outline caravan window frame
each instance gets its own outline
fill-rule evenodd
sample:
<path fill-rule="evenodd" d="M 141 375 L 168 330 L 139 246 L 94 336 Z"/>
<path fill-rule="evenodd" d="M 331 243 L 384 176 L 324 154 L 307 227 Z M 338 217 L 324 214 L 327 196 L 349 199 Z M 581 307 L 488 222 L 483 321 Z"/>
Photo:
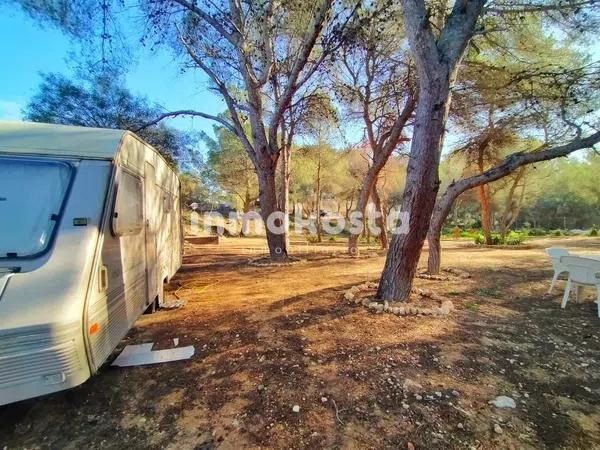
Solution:
<path fill-rule="evenodd" d="M 144 222 L 145 214 L 144 210 L 145 206 L 145 201 L 143 179 L 137 174 L 120 166 L 120 169 L 116 189 L 115 191 L 111 214 L 111 232 L 113 236 L 118 237 L 138 235 L 144 228 Z M 141 216 L 139 219 L 139 224 L 132 228 L 125 230 L 117 230 L 118 225 L 117 221 L 119 212 L 117 209 L 119 197 L 119 193 L 121 192 L 121 182 L 124 175 L 130 177 L 136 181 L 139 188 L 138 193 L 139 191 L 140 209 Z"/>
<path fill-rule="evenodd" d="M 54 246 L 58 232 L 61 226 L 65 211 L 71 192 L 77 170 L 76 163 L 62 159 L 38 157 L 27 157 L 0 152 L 0 156 L 9 159 L 25 162 L 31 162 L 35 164 L 60 165 L 66 168 L 69 172 L 69 178 L 59 210 L 46 246 L 40 251 L 34 254 L 19 256 L 7 256 L 9 255 L 0 256 L 0 261 L 12 260 L 27 261 L 34 260 L 44 256 L 52 250 Z"/>

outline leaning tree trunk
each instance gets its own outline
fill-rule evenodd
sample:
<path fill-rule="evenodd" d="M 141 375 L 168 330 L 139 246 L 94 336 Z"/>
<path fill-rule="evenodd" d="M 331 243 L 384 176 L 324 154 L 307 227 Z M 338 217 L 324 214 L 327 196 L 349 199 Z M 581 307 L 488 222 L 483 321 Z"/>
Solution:
<path fill-rule="evenodd" d="M 443 225 L 450 211 L 455 200 L 462 191 L 454 189 L 454 185 L 451 185 L 436 203 L 432 216 L 427 237 L 428 241 L 428 262 L 427 273 L 431 275 L 436 275 L 440 273 L 441 263 L 441 234 Z"/>
<path fill-rule="evenodd" d="M 378 174 L 379 172 L 375 166 L 370 166 L 366 175 L 359 193 L 356 208 L 353 210 L 360 213 L 360 222 L 363 226 L 363 233 L 365 230 L 366 222 L 365 218 L 366 210 L 369 198 L 377 179 Z M 358 241 L 361 233 L 351 233 L 348 240 L 348 253 L 350 256 L 354 256 L 358 255 Z"/>
<path fill-rule="evenodd" d="M 287 242 L 287 230 L 284 225 L 283 216 L 274 220 L 270 217 L 274 213 L 284 214 L 279 207 L 277 200 L 275 177 L 275 168 L 270 160 L 263 163 L 258 171 L 259 195 L 261 214 L 264 223 L 270 257 L 274 261 L 282 261 L 286 259 L 288 255 Z M 270 229 L 269 223 L 273 225 L 275 229 Z"/>
<path fill-rule="evenodd" d="M 527 153 L 515 153 L 509 156 L 500 164 L 487 170 L 483 173 L 464 179 L 452 182 L 445 192 L 437 202 L 432 216 L 428 235 L 429 251 L 428 272 L 433 275 L 440 272 L 440 239 L 442 227 L 449 213 L 454 202 L 459 195 L 469 189 L 498 180 L 512 173 L 521 167 L 538 162 L 550 160 L 568 155 L 573 152 L 585 148 L 590 148 L 600 141 L 600 130 L 592 135 L 585 138 L 578 138 L 569 143 L 544 150 Z"/>
<path fill-rule="evenodd" d="M 376 210 L 379 214 L 376 220 L 376 224 L 379 229 L 379 236 L 380 244 L 382 249 L 387 249 L 388 245 L 387 233 L 386 226 L 386 219 L 382 205 L 381 199 L 378 192 L 377 185 L 375 184 L 372 189 L 372 196 Z"/>

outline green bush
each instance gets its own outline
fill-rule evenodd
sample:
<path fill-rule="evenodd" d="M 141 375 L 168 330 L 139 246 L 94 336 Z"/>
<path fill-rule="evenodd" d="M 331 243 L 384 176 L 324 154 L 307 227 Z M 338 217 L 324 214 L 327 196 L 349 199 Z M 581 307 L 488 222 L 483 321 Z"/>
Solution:
<path fill-rule="evenodd" d="M 506 236 L 505 243 L 505 245 L 519 245 L 523 243 L 525 238 L 525 236 L 521 233 L 519 233 L 512 231 Z"/>
<path fill-rule="evenodd" d="M 597 237 L 599 234 L 597 229 L 595 228 L 594 228 L 590 231 L 589 236 L 593 237 Z"/>
<path fill-rule="evenodd" d="M 485 238 L 483 234 L 476 234 L 474 238 L 474 243 L 478 245 L 482 245 L 485 244 Z"/>
<path fill-rule="evenodd" d="M 525 231 L 528 236 L 545 236 L 549 233 L 547 231 L 541 228 L 532 228 Z"/>
<path fill-rule="evenodd" d="M 332 235 L 332 236 L 329 237 L 329 241 L 332 242 L 336 242 L 336 237 Z"/>
<path fill-rule="evenodd" d="M 492 234 L 491 239 L 491 245 L 519 245 L 524 242 L 525 236 L 521 233 L 511 231 L 503 241 L 501 234 Z M 483 234 L 479 233 L 474 238 L 474 243 L 478 245 L 482 245 L 486 244 L 485 237 Z"/>
<path fill-rule="evenodd" d="M 551 234 L 554 236 L 563 236 L 563 232 L 560 230 L 556 230 Z"/>
<path fill-rule="evenodd" d="M 493 233 L 492 238 L 491 245 L 502 245 L 503 243 L 502 237 L 500 235 L 494 234 Z"/>

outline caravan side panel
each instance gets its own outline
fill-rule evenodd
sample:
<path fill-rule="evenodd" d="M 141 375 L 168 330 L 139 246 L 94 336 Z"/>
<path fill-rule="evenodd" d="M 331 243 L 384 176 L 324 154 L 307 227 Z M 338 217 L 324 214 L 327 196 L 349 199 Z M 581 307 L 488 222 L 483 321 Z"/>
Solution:
<path fill-rule="evenodd" d="M 102 234 L 100 260 L 94 274 L 87 312 L 87 328 L 96 332 L 88 338 L 93 370 L 98 369 L 126 334 L 135 321 L 157 297 L 161 302 L 163 281 L 173 276 L 180 266 L 182 245 L 179 230 L 180 213 L 179 206 L 179 184 L 178 177 L 155 150 L 132 135 L 125 134 L 115 166 L 114 192 L 108 200 L 106 221 Z M 120 217 L 135 206 L 143 207 L 142 225 L 139 230 L 123 235 L 115 235 L 113 227 L 115 213 Z M 123 196 L 125 180 L 128 186 L 134 186 L 139 179 L 140 190 L 130 189 L 127 195 Z"/>
<path fill-rule="evenodd" d="M 139 229 L 116 236 L 114 228 L 116 214 L 119 219 L 144 203 L 143 192 L 144 174 L 142 169 L 145 153 L 144 145 L 135 139 L 126 136 L 122 143 L 118 159 L 116 163 L 113 190 L 107 203 L 104 227 L 102 231 L 100 257 L 94 273 L 87 310 L 86 328 L 93 331 L 89 336 L 89 349 L 94 372 L 99 368 L 125 335 L 146 307 L 146 274 L 144 220 L 142 215 Z"/>

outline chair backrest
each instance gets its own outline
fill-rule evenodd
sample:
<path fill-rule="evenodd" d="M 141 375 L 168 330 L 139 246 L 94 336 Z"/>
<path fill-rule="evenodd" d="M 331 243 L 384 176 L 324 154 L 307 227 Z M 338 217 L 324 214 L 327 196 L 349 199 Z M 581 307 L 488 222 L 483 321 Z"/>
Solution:
<path fill-rule="evenodd" d="M 546 254 L 550 257 L 554 270 L 558 272 L 565 272 L 569 269 L 560 262 L 561 257 L 570 255 L 569 251 L 564 248 L 556 247 L 553 247 L 545 249 Z"/>
<path fill-rule="evenodd" d="M 560 258 L 560 263 L 564 265 L 568 268 L 570 278 L 573 282 L 591 285 L 600 285 L 600 261 L 593 259 L 574 256 L 564 256 Z"/>

